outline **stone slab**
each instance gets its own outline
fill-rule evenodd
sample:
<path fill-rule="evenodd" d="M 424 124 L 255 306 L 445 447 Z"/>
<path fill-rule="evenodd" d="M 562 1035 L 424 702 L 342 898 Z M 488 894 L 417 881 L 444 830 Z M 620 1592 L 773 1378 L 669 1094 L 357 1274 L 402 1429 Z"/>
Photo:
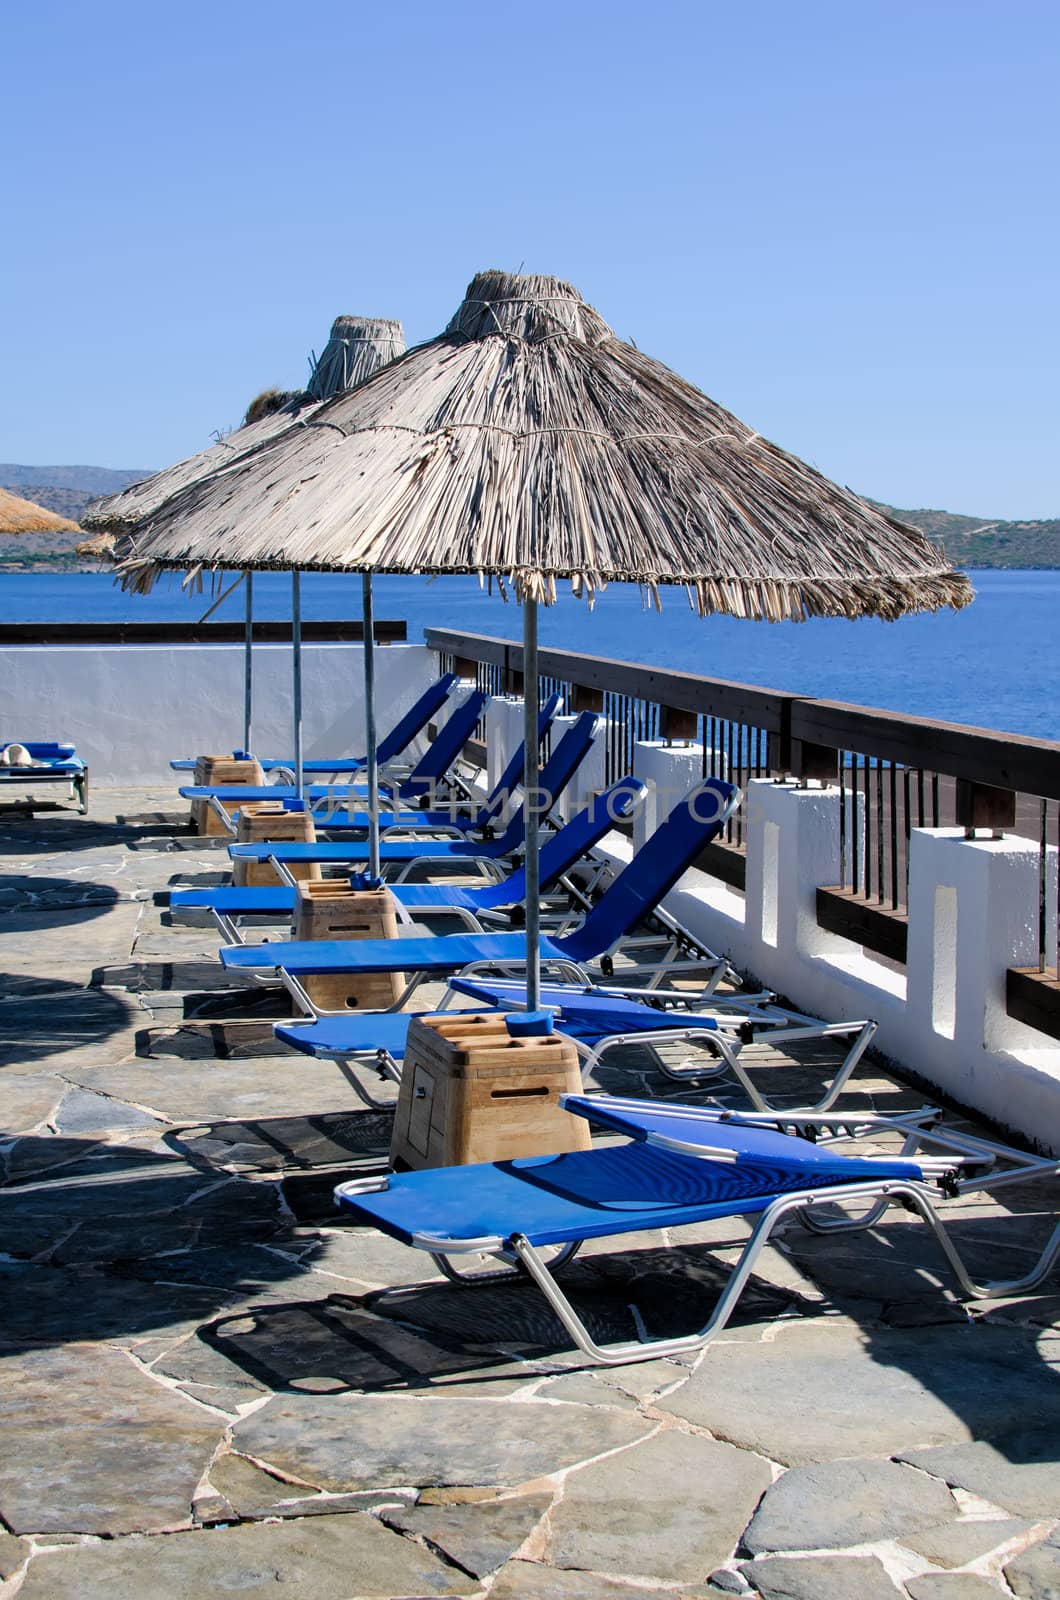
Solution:
<path fill-rule="evenodd" d="M 552 1503 L 552 1495 L 548 1493 L 501 1498 L 462 1505 L 417 1505 L 398 1510 L 385 1508 L 379 1515 L 387 1526 L 426 1542 L 428 1548 L 439 1549 L 452 1561 L 477 1578 L 491 1573 L 508 1561 L 531 1534 Z"/>
<path fill-rule="evenodd" d="M 1000 1585 L 978 1574 L 961 1572 L 927 1573 L 907 1579 L 905 1584 L 910 1600 L 996 1600 L 1006 1592 Z"/>
<path fill-rule="evenodd" d="M 879 1560 L 873 1556 L 834 1556 L 793 1557 L 784 1556 L 760 1558 L 742 1565 L 743 1574 L 764 1600 L 856 1600 L 896 1600 L 900 1593 Z"/>
<path fill-rule="evenodd" d="M 198 1287 L 122 1279 L 95 1272 L 86 1273 L 32 1265 L 0 1269 L 0 1339 L 26 1345 L 104 1340 L 132 1347 L 145 1334 L 167 1335 L 167 1342 L 196 1329 L 226 1298 L 223 1292 Z"/>
<path fill-rule="evenodd" d="M 1060 1428 L 1012 1432 L 991 1442 L 979 1440 L 946 1448 L 903 1450 L 901 1459 L 1020 1517 L 1040 1518 L 1060 1515 Z"/>
<path fill-rule="evenodd" d="M 26 1559 L 31 1549 L 29 1542 L 0 1530 L 0 1579 L 8 1579 Z"/>
<path fill-rule="evenodd" d="M 10 913 L 3 918 L 5 941 L 5 970 L 11 973 L 49 975 L 58 972 L 87 985 L 96 968 L 106 963 L 127 960 L 132 949 L 142 909 L 139 903 L 113 902 L 108 904 L 59 910 Z"/>
<path fill-rule="evenodd" d="M 49 1069 L 65 1073 L 76 1066 L 98 1067 L 133 1051 L 136 1027 L 147 1019 L 127 996 L 88 988 L 67 979 L 49 980 L 35 990 L 25 987 L 33 980 L 5 977 L 3 982 L 20 987 L 20 991 L 0 999 L 0 1065 L 24 1070 Z"/>
<path fill-rule="evenodd" d="M 665 1600 L 708 1600 L 709 1591 L 705 1589 L 669 1586 L 663 1591 L 654 1589 L 647 1590 L 640 1584 L 629 1584 L 596 1572 L 559 1569 L 523 1560 L 514 1560 L 501 1570 L 490 1589 L 490 1600 L 639 1600 L 648 1595 L 665 1595 Z"/>
<path fill-rule="evenodd" d="M 849 1459 L 789 1469 L 769 1488 L 744 1537 L 744 1544 L 755 1556 L 767 1552 L 849 1547 L 902 1536 L 930 1526 L 957 1513 L 953 1498 L 943 1484 L 890 1461 Z"/>
<path fill-rule="evenodd" d="M 1060 1533 L 1054 1533 L 1052 1537 L 1033 1545 L 1004 1567 L 1004 1576 L 1018 1600 L 1060 1600 Z"/>
<path fill-rule="evenodd" d="M 188 1523 L 194 1489 L 222 1433 L 223 1423 L 155 1383 L 123 1355 L 103 1347 L 74 1346 L 8 1355 L 4 1362 L 4 1385 L 0 1397 L 0 1423 L 5 1445 L 0 1457 L 0 1515 L 13 1532 L 84 1532 L 107 1535 L 158 1530 Z"/>
<path fill-rule="evenodd" d="M 842 1319 L 785 1323 L 768 1347 L 735 1341 L 715 1344 L 689 1382 L 662 1402 L 665 1409 L 720 1437 L 791 1466 L 843 1457 L 886 1456 L 928 1446 L 965 1444 L 971 1437 L 996 1437 L 1011 1431 L 1013 1416 L 1033 1417 L 1041 1430 L 1060 1429 L 1060 1389 L 1031 1332 L 989 1325 L 931 1327 L 917 1330 L 864 1329 Z"/>
<path fill-rule="evenodd" d="M 766 1461 L 723 1443 L 669 1428 L 631 1449 L 590 1464 L 566 1477 L 563 1497 L 550 1518 L 549 1557 L 556 1566 L 594 1569 L 669 1582 L 705 1581 L 710 1572 L 730 1558 L 762 1493 L 769 1487 L 771 1473 Z"/>
<path fill-rule="evenodd" d="M 222 1454 L 210 1467 L 209 1481 L 219 1497 L 227 1504 L 229 1519 L 257 1520 L 267 1517 L 282 1517 L 345 1513 L 387 1507 L 395 1511 L 411 1498 L 411 1491 L 380 1490 L 362 1491 L 344 1495 L 322 1494 L 318 1496 L 306 1496 L 298 1487 L 273 1476 L 238 1454 L 229 1451 Z"/>
<path fill-rule="evenodd" d="M 970 1518 L 927 1528 L 917 1533 L 901 1535 L 901 1542 L 936 1565 L 949 1569 L 968 1565 L 990 1552 L 1027 1533 L 1035 1525 L 1031 1522 L 1013 1519 L 992 1519 Z"/>
<path fill-rule="evenodd" d="M 337 1064 L 289 1055 L 236 1061 L 218 1060 L 165 1061 L 154 1065 L 137 1061 L 79 1069 L 69 1076 L 82 1087 L 117 1100 L 144 1108 L 167 1120 L 191 1128 L 204 1123 L 230 1124 L 258 1119 L 269 1120 L 349 1109 L 354 1097 Z"/>
<path fill-rule="evenodd" d="M 294 1521 L 202 1529 L 153 1540 L 132 1538 L 113 1543 L 49 1552 L 33 1560 L 21 1592 L 21 1600 L 146 1600 L 197 1600 L 206 1595 L 238 1594 L 241 1600 L 271 1600 L 279 1593 L 325 1600 L 398 1600 L 475 1593 L 479 1586 L 420 1547 L 392 1533 L 368 1515 L 338 1515 Z"/>
<path fill-rule="evenodd" d="M 124 1131 L 132 1129 L 160 1126 L 159 1120 L 150 1114 L 124 1102 L 80 1087 L 67 1090 L 55 1119 L 56 1131 L 61 1134 L 75 1134 Z"/>
<path fill-rule="evenodd" d="M 43 1072 L 36 1075 L 24 1075 L 9 1069 L 0 1078 L 3 1097 L 3 1140 L 28 1132 L 53 1120 L 67 1090 L 67 1086 L 59 1077 Z"/>
<path fill-rule="evenodd" d="M 234 1425 L 233 1446 L 279 1472 L 320 1488 L 341 1491 L 388 1486 L 458 1484 L 515 1487 L 643 1437 L 651 1426 L 639 1418 L 616 1412 L 597 1414 L 581 1406 L 541 1406 L 530 1409 L 472 1398 L 412 1398 L 371 1395 L 284 1395 Z"/>

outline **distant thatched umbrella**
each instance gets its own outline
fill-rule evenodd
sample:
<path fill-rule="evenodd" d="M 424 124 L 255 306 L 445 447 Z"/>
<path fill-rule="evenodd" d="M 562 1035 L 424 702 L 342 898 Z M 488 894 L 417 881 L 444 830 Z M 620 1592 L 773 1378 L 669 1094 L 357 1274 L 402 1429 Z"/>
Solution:
<path fill-rule="evenodd" d="M 244 425 L 208 448 L 87 507 L 83 525 L 99 531 L 76 548 L 80 554 L 116 561 L 135 553 L 130 533 L 143 518 L 151 516 L 170 498 L 258 448 L 282 432 L 308 421 L 324 402 L 359 383 L 406 349 L 400 321 L 346 315 L 335 318 L 327 344 L 314 365 L 306 390 L 292 393 L 271 389 L 258 394 L 248 408 Z M 300 590 L 298 570 L 292 572 L 294 695 L 294 757 L 298 790 L 302 788 L 301 729 Z M 250 572 L 244 568 L 246 607 L 244 722 L 243 748 L 251 747 L 253 590 Z M 227 566 L 241 566 L 234 553 Z"/>
<path fill-rule="evenodd" d="M 920 532 L 888 516 L 766 440 L 670 370 L 619 339 L 573 288 L 555 278 L 488 272 L 476 277 L 446 331 L 235 464 L 172 500 L 138 530 L 137 558 L 122 568 L 127 586 L 148 588 L 162 567 L 214 567 L 231 554 L 245 567 L 420 573 L 468 572 L 496 578 L 524 602 L 527 789 L 536 787 L 536 603 L 555 599 L 557 578 L 590 595 L 611 581 L 639 583 L 654 599 L 661 584 L 685 585 L 697 610 L 779 621 L 817 616 L 884 616 L 969 602 L 972 589 Z M 530 805 L 527 860 L 529 1002 L 536 1004 L 537 876 Z"/>
<path fill-rule="evenodd" d="M 0 535 L 10 536 L 37 533 L 66 532 L 78 532 L 80 527 L 77 523 L 59 515 L 36 503 L 16 495 L 5 489 L 0 488 Z"/>
<path fill-rule="evenodd" d="M 152 516 L 167 499 L 297 423 L 307 421 L 324 401 L 357 384 L 406 348 L 400 322 L 342 315 L 334 320 L 328 342 L 317 361 L 306 389 L 287 396 L 278 408 L 270 407 L 252 416 L 267 394 L 280 395 L 283 391 L 267 391 L 250 404 L 245 424 L 206 449 L 87 507 L 82 519 L 82 526 L 117 533 L 133 529 L 142 519 Z"/>

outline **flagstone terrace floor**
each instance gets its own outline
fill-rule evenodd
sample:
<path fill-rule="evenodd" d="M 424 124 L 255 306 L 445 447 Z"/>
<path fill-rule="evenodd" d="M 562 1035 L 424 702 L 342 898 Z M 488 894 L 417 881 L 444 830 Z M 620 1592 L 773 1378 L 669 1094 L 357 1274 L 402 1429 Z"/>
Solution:
<path fill-rule="evenodd" d="M 459 1595 L 528 1600 L 747 1594 L 803 1600 L 968 1600 L 1002 1593 L 1041 1600 L 1060 1592 L 1060 1280 L 1023 1302 L 964 1305 L 951 1292 L 923 1230 L 898 1213 L 867 1235 L 826 1242 L 792 1227 L 766 1256 L 732 1326 L 700 1359 L 594 1371 L 580 1362 L 532 1288 L 454 1289 L 432 1276 L 429 1260 L 336 1217 L 328 1203 L 335 1176 L 384 1164 L 389 1116 L 362 1107 L 339 1067 L 286 1053 L 271 1037 L 283 1000 L 223 976 L 210 929 L 172 927 L 157 899 L 176 878 L 203 884 L 225 867 L 222 847 L 190 837 L 168 791 L 95 791 L 91 816 L 0 817 L 0 1272 L 1 1276 L 0 1600 L 113 1600 L 286 1593 L 321 1600 Z M 698 1327 L 744 1229 L 729 1222 L 688 1230 L 680 1250 L 660 1235 L 608 1242 L 586 1251 L 567 1275 L 576 1303 L 598 1334 L 629 1337 L 637 1315 L 653 1333 Z M 1009 1271 L 1050 1228 L 1058 1193 L 1044 1185 L 1011 1204 L 963 1201 L 955 1231 L 978 1271 Z M 676 1097 L 679 1089 L 632 1053 L 608 1074 L 607 1088 Z M 858 1072 L 858 1099 L 891 1108 L 924 1100 L 873 1064 Z M 821 1071 L 818 1057 L 787 1065 L 760 1051 L 759 1066 L 797 1086 Z"/>

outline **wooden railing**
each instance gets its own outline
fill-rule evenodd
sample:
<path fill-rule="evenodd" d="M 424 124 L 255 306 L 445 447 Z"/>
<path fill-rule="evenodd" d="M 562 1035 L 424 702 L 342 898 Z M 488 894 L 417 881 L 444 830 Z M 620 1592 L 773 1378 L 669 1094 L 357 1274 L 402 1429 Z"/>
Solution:
<path fill-rule="evenodd" d="M 168 621 L 121 622 L 45 622 L 0 624 L 0 647 L 17 645 L 32 646 L 180 644 L 187 645 L 242 643 L 246 634 L 243 621 L 192 622 Z M 303 643 L 362 642 L 364 637 L 363 621 L 355 620 L 302 621 L 301 634 Z M 292 623 L 283 621 L 254 621 L 252 635 L 253 643 L 291 643 Z M 404 642 L 408 636 L 405 620 L 375 620 L 373 634 L 378 643 Z"/>
<path fill-rule="evenodd" d="M 818 889 L 817 912 L 820 925 L 902 964 L 906 957 L 908 842 L 912 827 L 959 826 L 968 831 L 1015 832 L 1035 841 L 1039 852 L 1038 960 L 1035 968 L 1013 969 L 1009 976 L 1009 1014 L 1060 1038 L 1060 985 L 1057 981 L 1057 928 L 1049 893 L 1050 850 L 1060 844 L 1060 744 L 708 677 L 544 647 L 538 652 L 542 691 L 563 690 L 570 709 L 599 709 L 608 717 L 607 781 L 629 770 L 637 740 L 693 740 L 702 747 L 704 776 L 717 771 L 743 785 L 752 777 L 774 776 L 837 784 L 845 795 L 835 881 Z M 517 642 L 445 629 L 427 629 L 426 642 L 453 667 L 494 693 L 522 691 L 522 647 Z M 733 820 L 724 847 L 713 847 L 703 865 L 737 887 L 743 884 L 742 821 Z"/>

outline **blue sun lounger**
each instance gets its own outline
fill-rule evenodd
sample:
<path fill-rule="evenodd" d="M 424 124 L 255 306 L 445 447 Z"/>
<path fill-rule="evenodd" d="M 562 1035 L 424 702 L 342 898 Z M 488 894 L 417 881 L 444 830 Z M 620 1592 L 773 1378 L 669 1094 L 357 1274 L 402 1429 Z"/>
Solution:
<path fill-rule="evenodd" d="M 432 789 L 412 788 L 413 778 L 395 786 L 385 785 L 381 791 L 381 810 L 379 820 L 384 836 L 390 832 L 449 833 L 457 837 L 470 832 L 483 832 L 491 828 L 523 781 L 525 766 L 525 742 L 520 742 L 497 782 L 480 806 L 474 807 L 469 791 L 464 790 L 462 798 L 439 809 L 393 810 L 390 805 L 395 798 L 399 801 L 432 798 Z M 331 832 L 348 829 L 367 831 L 370 819 L 367 812 L 352 813 L 344 806 L 319 823 Z M 564 698 L 558 693 L 549 697 L 541 708 L 538 720 L 538 743 L 547 737 Z M 358 796 L 367 800 L 367 790 L 356 785 Z"/>
<path fill-rule="evenodd" d="M 692 1354 L 706 1347 L 726 1326 L 763 1248 L 781 1223 L 796 1217 L 818 1232 L 847 1232 L 872 1225 L 891 1203 L 906 1206 L 928 1224 L 966 1295 L 990 1298 L 1028 1291 L 1043 1280 L 1060 1253 L 1060 1225 L 1056 1228 L 1034 1266 L 1019 1279 L 983 1284 L 972 1281 L 936 1209 L 939 1200 L 981 1187 L 1024 1181 L 1060 1167 L 939 1128 L 932 1112 L 896 1119 L 862 1117 L 859 1133 L 898 1128 L 905 1134 L 904 1154 L 896 1159 L 841 1154 L 831 1136 L 848 1131 L 836 1120 L 817 1116 L 803 1123 L 813 1140 L 787 1129 L 792 1125 L 685 1106 L 599 1097 L 566 1096 L 565 1109 L 629 1139 L 629 1143 L 566 1154 L 399 1173 L 343 1183 L 335 1189 L 335 1202 L 359 1224 L 371 1224 L 402 1243 L 427 1252 L 449 1279 L 468 1285 L 477 1278 L 455 1267 L 453 1258 L 490 1255 L 505 1268 L 477 1274 L 488 1284 L 522 1268 L 535 1283 L 578 1348 L 594 1363 L 609 1365 Z M 599 1344 L 553 1275 L 584 1241 L 737 1216 L 754 1218 L 754 1226 L 706 1323 L 693 1334 Z M 1015 1159 L 1015 1169 L 1003 1177 L 962 1178 L 965 1163 L 989 1167 L 1000 1153 Z M 836 1214 L 848 1202 L 860 1210 L 857 1216 Z M 941 1154 L 919 1154 L 922 1145 L 939 1147 Z M 549 1263 L 541 1252 L 559 1251 Z"/>
<path fill-rule="evenodd" d="M 475 690 L 463 705 L 456 708 L 402 786 L 405 799 L 417 795 L 430 796 L 444 779 L 470 738 L 490 698 L 484 691 Z M 214 801 L 219 809 L 222 802 L 243 802 L 295 800 L 299 798 L 295 785 L 241 785 L 197 786 L 182 786 L 178 792 L 187 799 Z M 330 826 L 326 814 L 321 816 L 321 809 L 361 796 L 356 785 L 333 785 L 310 785 L 304 796 L 324 827 Z M 234 829 L 233 821 L 221 810 L 227 826 Z"/>
<path fill-rule="evenodd" d="M 451 1279 L 473 1283 L 450 1259 L 473 1254 L 490 1255 L 512 1269 L 521 1266 L 540 1289 L 577 1347 L 594 1362 L 610 1366 L 662 1356 L 682 1356 L 700 1350 L 725 1327 L 760 1253 L 779 1221 L 812 1207 L 846 1200 L 873 1201 L 884 1195 L 918 1202 L 927 1189 L 924 1167 L 910 1160 L 874 1160 L 838 1155 L 829 1148 L 771 1129 L 745 1127 L 697 1117 L 694 1108 L 658 1108 L 649 1103 L 566 1097 L 566 1109 L 631 1137 L 627 1144 L 571 1153 L 394 1174 L 340 1184 L 335 1201 L 360 1224 L 369 1223 L 406 1245 L 426 1251 Z M 693 1335 L 598 1344 L 553 1275 L 582 1242 L 646 1230 L 668 1229 L 734 1215 L 756 1217 L 755 1227 L 708 1322 Z M 547 1266 L 542 1252 L 558 1247 L 559 1255 Z"/>
<path fill-rule="evenodd" d="M 540 885 L 546 891 L 561 880 L 619 822 L 627 820 L 646 796 L 646 784 L 628 777 L 597 797 L 542 845 L 539 855 Z M 500 916 L 505 908 L 519 907 L 526 898 L 525 869 L 520 867 L 499 882 L 485 885 L 407 884 L 390 886 L 391 895 L 407 913 L 454 914 L 472 931 L 482 932 L 481 919 Z M 251 916 L 294 917 L 297 889 L 285 886 L 234 886 L 199 890 L 173 890 L 170 895 L 170 908 L 174 911 L 211 910 L 229 944 L 244 944 L 238 920 Z"/>
<path fill-rule="evenodd" d="M 41 785 L 64 784 L 69 785 L 69 798 L 75 801 L 79 814 L 86 814 L 88 806 L 88 767 L 76 755 L 75 745 L 63 742 L 35 741 L 19 741 L 32 759 L 32 765 L 0 765 L 0 788 L 28 788 L 32 790 Z M 36 805 L 31 794 L 19 802 L 19 809 L 34 810 Z M 0 751 L 5 750 L 10 741 L 0 741 Z"/>
<path fill-rule="evenodd" d="M 723 779 L 709 778 L 692 790 L 675 808 L 608 887 L 577 929 L 562 935 L 542 935 L 539 948 L 542 962 L 577 983 L 591 982 L 587 964 L 615 948 L 662 901 L 707 843 L 716 836 L 740 800 L 740 790 Z M 298 941 L 224 947 L 220 959 L 227 968 L 261 972 L 278 971 L 296 999 L 312 1011 L 298 978 L 305 975 L 350 973 L 351 977 L 400 971 L 410 976 L 406 990 L 393 1009 L 397 1011 L 426 976 L 448 974 L 470 968 L 519 968 L 525 965 L 526 943 L 522 932 L 356 941 Z"/>
<path fill-rule="evenodd" d="M 470 839 L 383 839 L 379 848 L 382 866 L 396 871 L 399 883 L 420 865 L 447 860 L 478 867 L 493 879 L 503 876 L 501 865 L 523 849 L 525 842 L 525 824 L 523 806 L 517 806 L 501 834 L 478 842 Z M 229 856 L 271 861 L 283 877 L 283 867 L 305 862 L 354 864 L 368 860 L 368 841 L 351 839 L 297 843 L 248 843 L 229 846 Z M 560 739 L 540 771 L 538 787 L 541 795 L 549 798 L 548 810 L 559 799 L 590 749 L 601 720 L 596 713 L 582 712 Z"/>
<path fill-rule="evenodd" d="M 775 1107 L 745 1070 L 738 1056 L 743 1047 L 762 1037 L 774 1046 L 812 1040 L 833 1039 L 849 1041 L 849 1050 L 818 1099 L 802 1108 L 821 1112 L 835 1104 L 876 1033 L 875 1021 L 829 1024 L 757 997 L 723 994 L 690 1010 L 662 1009 L 630 994 L 544 983 L 540 996 L 540 1008 L 553 1011 L 555 1027 L 576 1044 L 583 1074 L 588 1077 L 611 1050 L 634 1044 L 647 1046 L 664 1076 L 702 1086 L 728 1076 L 736 1081 L 753 1107 L 765 1111 Z M 388 1014 L 322 1014 L 315 1021 L 275 1024 L 274 1033 L 279 1040 L 312 1057 L 347 1061 L 376 1072 L 382 1080 L 399 1082 L 411 1012 Z M 520 982 L 453 977 L 442 1010 L 454 994 L 473 999 L 478 1010 L 525 1008 L 525 985 Z M 390 1102 L 377 1100 L 354 1074 L 349 1080 L 365 1103 L 377 1110 Z M 694 1054 L 675 1066 L 660 1050 L 667 1046 L 690 1047 Z M 783 1109 L 793 1109 L 789 1091 Z M 781 1085 L 784 1069 L 776 1069 Z"/>
<path fill-rule="evenodd" d="M 377 758 L 381 768 L 396 760 L 425 728 L 460 681 L 456 674 L 448 673 L 443 675 L 425 691 L 410 709 L 380 741 L 377 750 Z M 364 771 L 367 757 L 339 757 L 333 760 L 313 759 L 303 761 L 303 772 L 309 774 L 347 774 Z M 265 771 L 294 772 L 294 759 L 268 758 L 259 763 Z M 180 772 L 195 770 L 196 757 L 171 760 L 170 769 Z"/>

